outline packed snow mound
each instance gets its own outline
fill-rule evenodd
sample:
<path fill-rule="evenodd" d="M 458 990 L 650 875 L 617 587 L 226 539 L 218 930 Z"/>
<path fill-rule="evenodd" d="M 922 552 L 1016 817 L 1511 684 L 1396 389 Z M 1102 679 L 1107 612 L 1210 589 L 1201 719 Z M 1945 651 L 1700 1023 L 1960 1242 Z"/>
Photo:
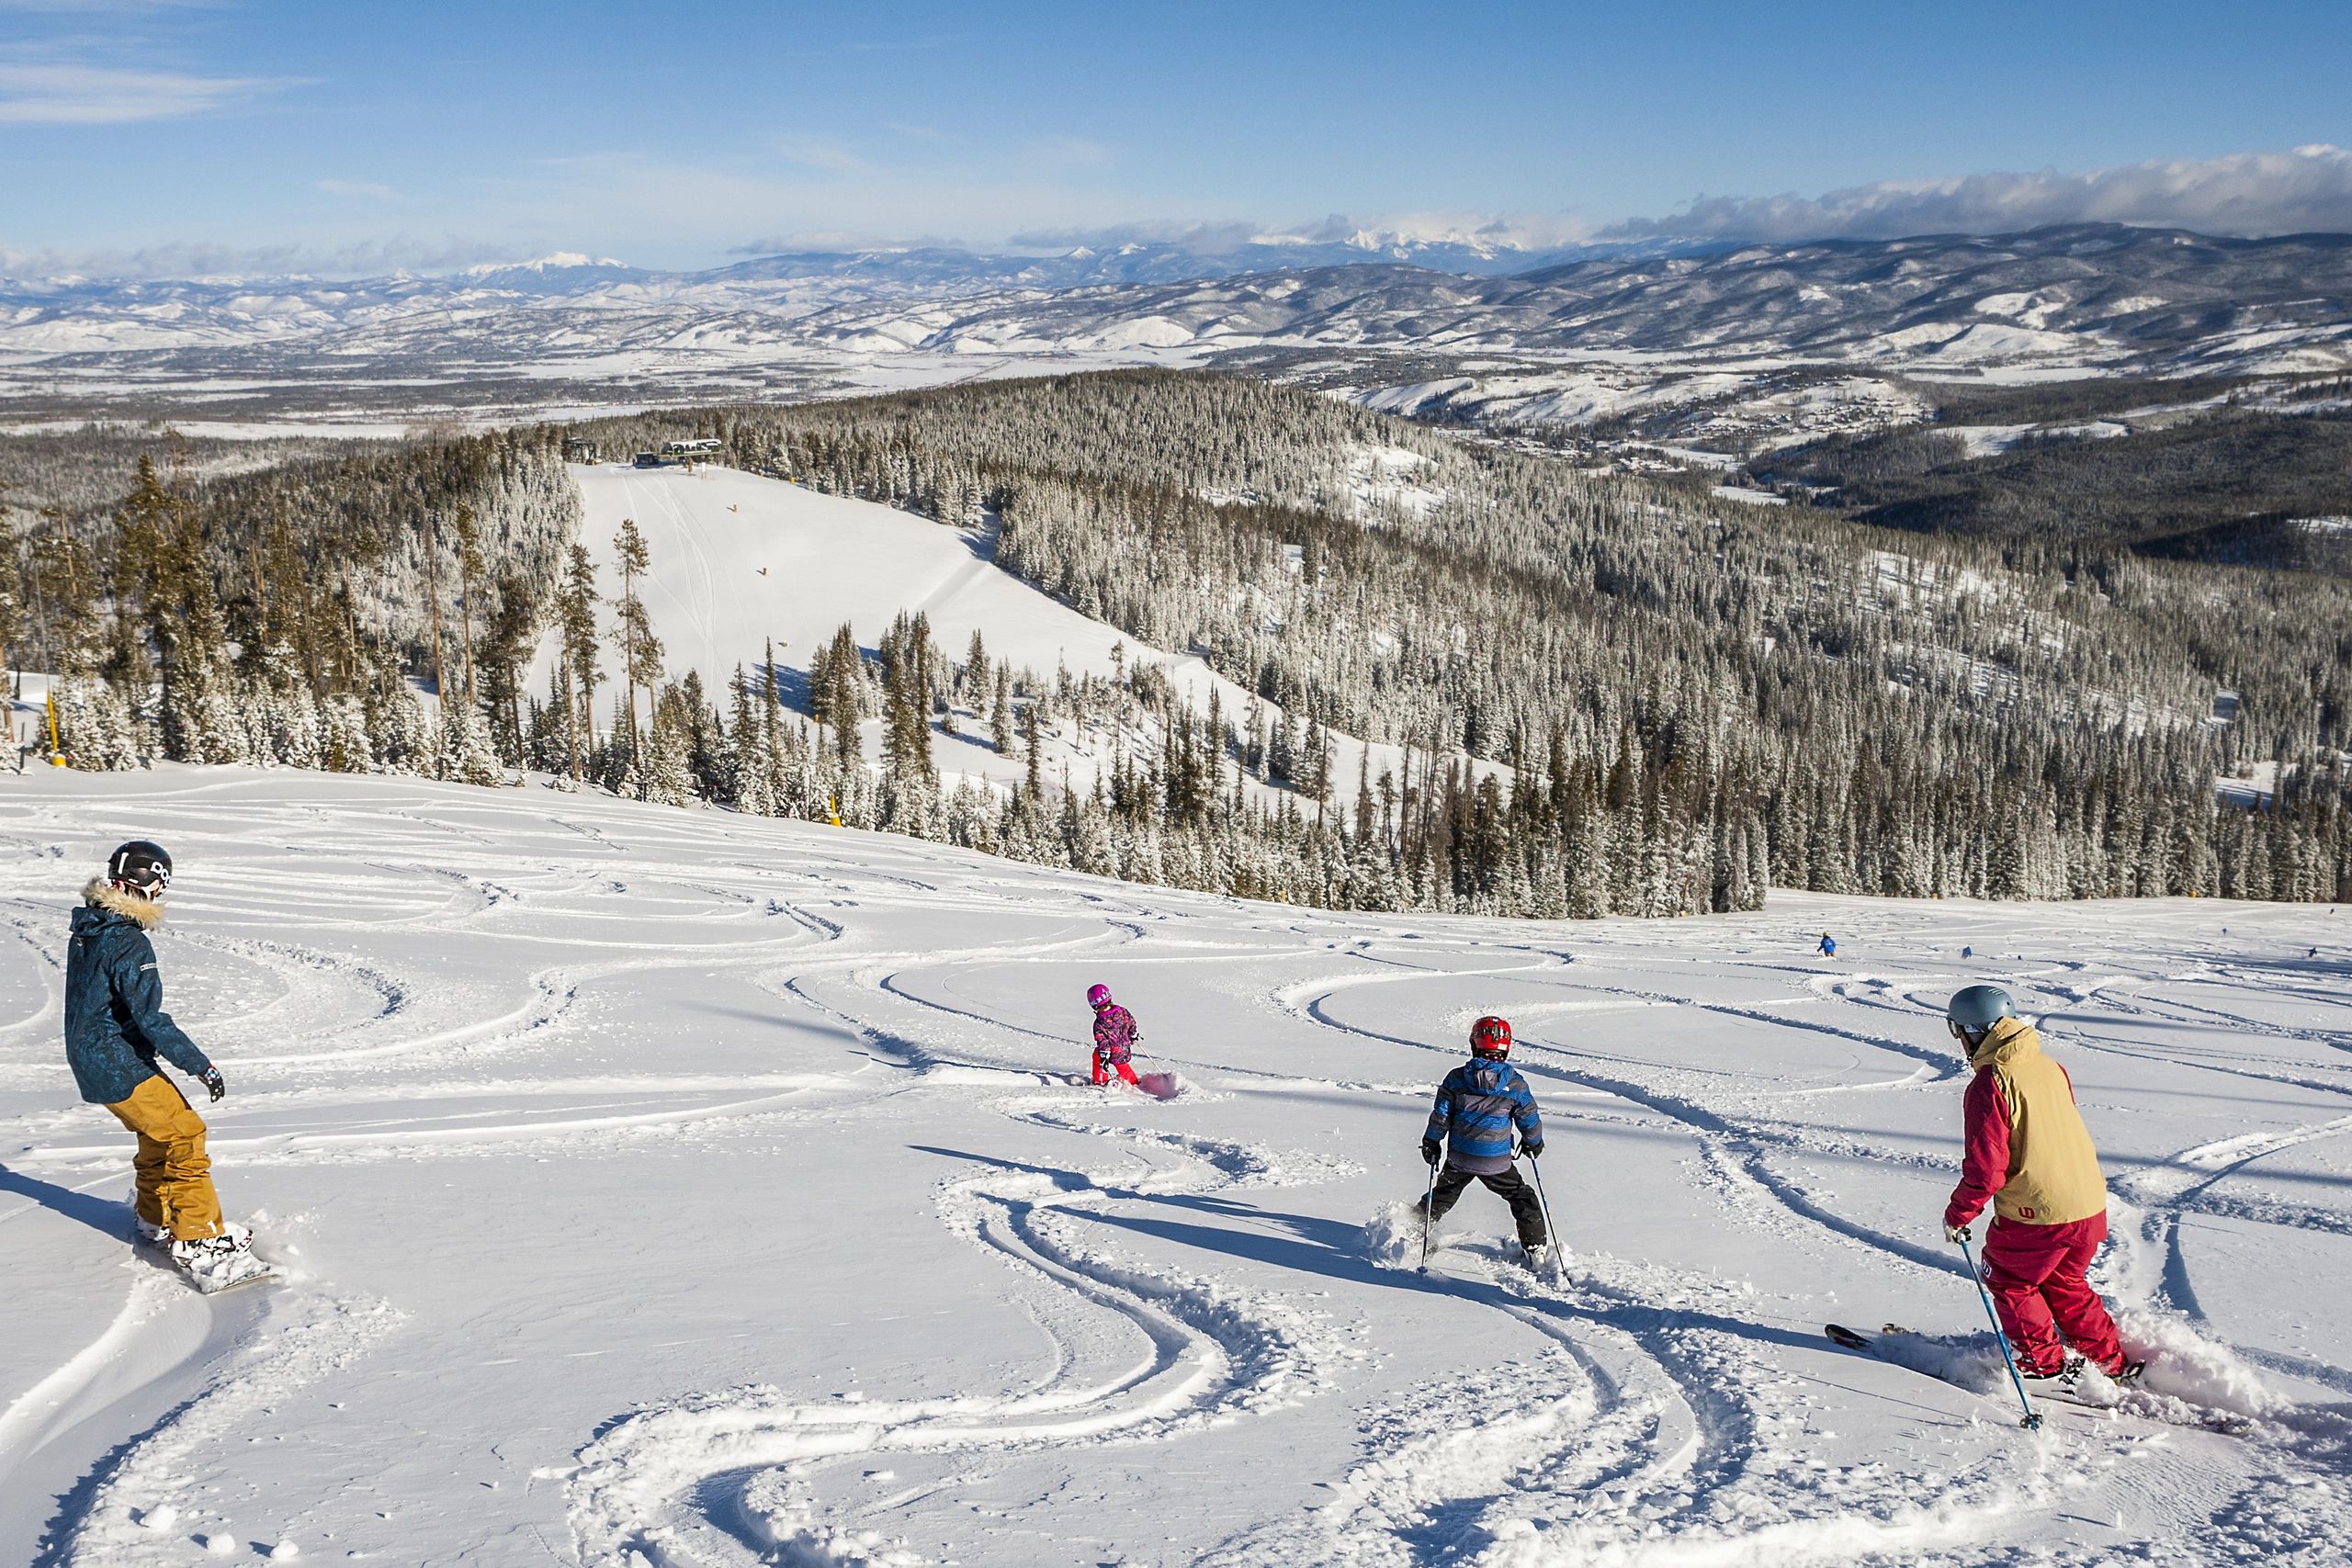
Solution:
<path fill-rule="evenodd" d="M 303 1560 L 743 1568 L 767 1563 L 1183 1562 L 1250 1568 L 1414 1562 L 1624 1564 L 2339 1560 L 2352 1531 L 2352 1314 L 2341 965 L 2352 960 L 2324 908 L 2160 900 L 2049 907 L 1783 896 L 1754 916 L 1569 925 L 1321 911 L 1136 886 L 869 833 L 557 792 L 165 765 L 141 773 L 23 775 L 0 791 L 0 1236 L 23 1288 L 0 1296 L 0 1562 L 151 1568 L 296 1546 Z M 2061 1406 L 2023 1433 L 1973 1288 L 1940 1234 L 1965 1080 L 1942 1032 L 1942 998 L 1977 979 L 2008 987 L 2069 1071 L 2109 1171 L 2135 1179 L 2099 1273 L 2151 1374 L 2113 1413 Z M 201 1107 L 221 1197 L 294 1270 L 272 1290 L 202 1298 L 130 1246 L 130 1138 L 104 1108 L 78 1103 L 60 1050 L 66 915 L 93 863 L 132 835 L 164 842 L 177 865 L 158 968 L 173 1014 L 220 1063 L 229 1094 Z M 1449 1217 L 1458 1239 L 1415 1276 L 1429 1097 L 1482 1012 L 1508 1016 L 1547 1132 L 1542 1175 L 1572 1271 L 1538 1277 L 1515 1265 L 1503 1201 L 1474 1186 Z M 1136 1014 L 1138 1071 L 1181 1076 L 1176 1100 L 1085 1087 L 1093 981 Z M 1838 1350 L 1819 1327 L 1916 1327 L 1917 1367 Z"/>

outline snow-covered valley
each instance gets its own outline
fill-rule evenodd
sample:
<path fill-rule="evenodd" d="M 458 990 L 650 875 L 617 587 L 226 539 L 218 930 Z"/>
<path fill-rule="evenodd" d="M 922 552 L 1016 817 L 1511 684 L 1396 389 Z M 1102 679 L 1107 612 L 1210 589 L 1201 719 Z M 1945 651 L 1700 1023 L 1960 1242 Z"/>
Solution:
<path fill-rule="evenodd" d="M 2166 901 L 2033 907 L 1779 897 L 1758 916 L 1569 925 L 1328 914 L 1125 886 L 888 837 L 549 792 L 169 766 L 128 775 L 30 775 L 0 792 L 9 954 L 0 960 L 0 1226 L 18 1283 L 0 1299 L 0 1561 L 131 1565 L 285 1554 L 396 1563 L 1233 1562 L 2333 1562 L 2352 1522 L 2352 931 L 2327 908 Z M 1951 988 L 1981 978 L 2009 985 L 2074 1076 L 2114 1190 L 2114 1239 L 2094 1271 L 2155 1364 L 2121 1415 L 2060 1409 L 2038 1435 L 2018 1430 L 1972 1290 L 1936 1224 L 1956 1157 L 1961 1075 L 1938 1016 Z M 231 1093 L 210 1114 L 220 1190 L 288 1275 L 279 1286 L 202 1299 L 127 1246 L 130 1139 L 102 1109 L 76 1103 L 57 1040 L 65 909 L 106 849 L 133 834 L 162 840 L 180 860 L 161 959 L 173 1010 L 221 1065 Z M 1510 1016 L 1550 1132 L 1544 1172 L 1569 1259 L 1557 1283 L 1510 1262 L 1503 1206 L 1474 1189 L 1424 1280 L 1367 1237 L 1424 1179 L 1415 1150 L 1430 1090 L 1481 1011 Z M 1171 1102 L 1073 1086 L 1092 980 L 1136 1010 L 1147 1065 L 1182 1076 Z M 1920 1329 L 1969 1388 L 1830 1347 L 1827 1321 Z"/>
<path fill-rule="evenodd" d="M 494 423 L 660 406 L 834 396 L 1121 366 L 1210 367 L 1296 381 L 1378 408 L 1485 426 L 1577 429 L 1630 415 L 1666 425 L 1646 441 L 1723 455 L 1915 423 L 1928 412 L 1922 385 L 2184 375 L 2334 376 L 2352 362 L 2343 251 L 2324 237 L 2261 243 L 2094 222 L 1996 236 L 1934 235 L 1888 242 L 1472 253 L 1453 245 L 1263 244 L 1214 256 L 1157 247 L 1016 258 L 934 250 L 776 254 L 700 272 L 646 272 L 579 254 L 430 277 L 0 278 L 0 409 L 12 431 L 90 418 L 163 418 L 355 435 L 422 419 Z"/>

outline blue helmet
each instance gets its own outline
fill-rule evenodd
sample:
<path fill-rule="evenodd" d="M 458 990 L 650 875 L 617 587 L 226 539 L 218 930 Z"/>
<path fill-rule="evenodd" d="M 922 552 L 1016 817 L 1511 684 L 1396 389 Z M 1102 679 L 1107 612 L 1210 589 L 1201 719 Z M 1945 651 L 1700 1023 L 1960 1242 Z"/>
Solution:
<path fill-rule="evenodd" d="M 2007 991 L 1996 986 L 1980 984 L 1968 987 L 1953 994 L 1947 1006 L 1947 1022 L 1955 1035 L 1980 1037 L 2001 1020 L 2016 1016 L 2013 1001 Z"/>

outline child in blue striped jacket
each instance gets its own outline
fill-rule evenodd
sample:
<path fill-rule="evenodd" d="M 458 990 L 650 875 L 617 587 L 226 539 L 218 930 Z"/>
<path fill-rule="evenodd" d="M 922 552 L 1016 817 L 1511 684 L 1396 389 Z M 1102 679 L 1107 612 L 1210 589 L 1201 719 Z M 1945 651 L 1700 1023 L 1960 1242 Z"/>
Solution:
<path fill-rule="evenodd" d="M 1472 1059 L 1452 1070 L 1439 1087 L 1420 1149 L 1426 1162 L 1434 1168 L 1444 1159 L 1427 1200 L 1426 1219 L 1432 1225 L 1448 1212 L 1474 1179 L 1509 1202 L 1529 1267 L 1541 1265 L 1549 1241 L 1537 1193 L 1520 1177 L 1513 1163 L 1513 1134 L 1518 1134 L 1518 1150 L 1532 1160 L 1541 1156 L 1544 1137 L 1535 1100 L 1523 1077 L 1507 1062 L 1512 1035 L 1508 1021 L 1491 1016 L 1479 1019 L 1471 1030 Z"/>

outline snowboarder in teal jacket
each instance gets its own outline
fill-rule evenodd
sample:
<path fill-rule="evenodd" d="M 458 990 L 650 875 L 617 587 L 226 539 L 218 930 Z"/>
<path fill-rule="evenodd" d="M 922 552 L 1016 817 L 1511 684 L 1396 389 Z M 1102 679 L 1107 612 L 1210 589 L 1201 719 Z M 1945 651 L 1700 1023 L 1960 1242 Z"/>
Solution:
<path fill-rule="evenodd" d="M 226 1094 L 223 1077 L 164 1009 L 157 955 L 149 933 L 163 923 L 172 858 L 153 841 L 133 840 L 114 851 L 107 873 L 85 886 L 83 906 L 73 911 L 66 967 L 63 1022 L 67 1060 L 84 1100 L 104 1105 L 135 1136 L 136 1224 L 140 1238 L 164 1250 L 201 1290 L 214 1290 L 267 1274 L 267 1267 L 252 1254 L 249 1228 L 225 1219 L 209 1172 L 206 1123 L 158 1064 L 159 1057 L 202 1082 L 214 1103 Z"/>
<path fill-rule="evenodd" d="M 1444 1161 L 1427 1199 L 1426 1219 L 1432 1224 L 1448 1212 L 1474 1179 L 1509 1202 L 1529 1265 L 1540 1265 L 1548 1239 L 1538 1195 L 1518 1174 L 1513 1162 L 1513 1134 L 1517 1134 L 1519 1152 L 1534 1160 L 1545 1145 L 1538 1107 L 1523 1077 L 1507 1062 L 1512 1037 L 1508 1021 L 1492 1016 L 1479 1019 L 1471 1031 L 1473 1057 L 1449 1073 L 1438 1089 L 1421 1145 L 1422 1157 L 1433 1168 Z"/>

